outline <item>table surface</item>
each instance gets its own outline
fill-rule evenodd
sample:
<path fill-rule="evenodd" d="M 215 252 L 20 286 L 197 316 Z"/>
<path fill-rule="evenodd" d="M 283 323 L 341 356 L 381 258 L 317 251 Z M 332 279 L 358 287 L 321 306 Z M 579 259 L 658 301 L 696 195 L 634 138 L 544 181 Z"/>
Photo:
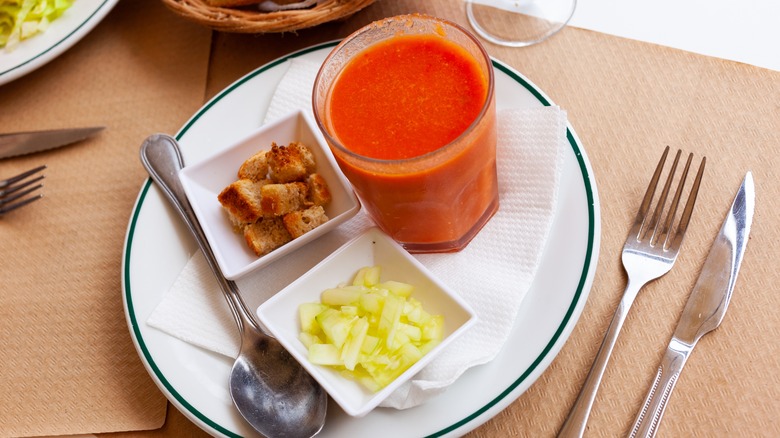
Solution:
<path fill-rule="evenodd" d="M 725 0 L 696 0 L 681 2 L 670 0 L 659 0 L 651 2 L 623 2 L 611 0 L 583 0 L 578 3 L 570 25 L 623 37 L 662 45 L 719 58 L 742 62 L 780 72 L 780 55 L 776 48 L 776 42 L 780 40 L 780 28 L 773 23 L 780 14 L 780 3 L 767 0 L 752 0 L 735 5 Z"/>
<path fill-rule="evenodd" d="M 648 170 L 666 144 L 707 158 L 707 169 L 695 214 L 678 263 L 669 274 L 646 287 L 632 308 L 608 367 L 588 425 L 586 436 L 624 435 L 640 405 L 698 272 L 742 177 L 750 169 L 756 179 L 757 203 L 753 229 L 733 300 L 722 326 L 701 340 L 680 379 L 659 432 L 664 436 L 780 436 L 780 318 L 775 311 L 780 301 L 772 286 L 780 279 L 776 266 L 780 219 L 771 206 L 780 193 L 780 157 L 775 150 L 780 144 L 780 58 L 776 50 L 778 5 L 768 1 L 741 4 L 736 12 L 724 1 L 675 3 L 665 0 L 641 6 L 603 0 L 581 1 L 571 26 L 542 44 L 518 50 L 485 44 L 490 54 L 522 72 L 567 111 L 593 166 L 602 216 L 601 250 L 591 296 L 568 342 L 541 378 L 505 410 L 470 432 L 468 436 L 555 436 L 579 390 L 626 284 L 619 253 L 649 175 Z M 460 1 L 380 0 L 352 17 L 292 34 L 255 36 L 212 32 L 172 14 L 157 0 L 122 1 L 96 29 L 63 55 L 37 70 L 0 88 L 0 132 L 104 124 L 109 128 L 97 139 L 72 148 L 0 161 L 0 175 L 11 174 L 44 160 L 49 167 L 44 201 L 1 219 L 0 227 L 4 261 L 0 266 L 0 369 L 0 436 L 97 434 L 102 437 L 207 436 L 165 400 L 145 371 L 133 347 L 122 310 L 120 276 L 123 239 L 136 196 L 146 177 L 137 156 L 141 140 L 153 132 L 176 132 L 199 107 L 243 75 L 280 56 L 317 43 L 343 37 L 371 20 L 400 13 L 423 12 L 466 23 Z"/>

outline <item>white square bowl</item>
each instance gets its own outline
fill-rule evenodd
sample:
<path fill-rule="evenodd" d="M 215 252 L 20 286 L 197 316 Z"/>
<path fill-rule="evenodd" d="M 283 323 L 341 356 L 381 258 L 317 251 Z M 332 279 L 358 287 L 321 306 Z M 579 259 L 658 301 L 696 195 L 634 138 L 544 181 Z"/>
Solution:
<path fill-rule="evenodd" d="M 372 228 L 347 243 L 294 282 L 261 305 L 257 310 L 259 320 L 323 387 L 337 404 L 349 415 L 357 417 L 364 416 L 378 405 L 403 383 L 414 376 L 453 341 L 476 323 L 477 317 L 471 307 L 456 294 L 433 276 L 429 271 L 398 244 L 377 228 Z M 331 368 L 313 364 L 308 361 L 308 351 L 299 339 L 300 327 L 298 312 L 298 305 L 309 302 L 320 302 L 320 294 L 324 290 L 352 280 L 360 267 L 380 265 L 382 281 L 393 280 L 412 284 L 415 288 L 411 296 L 421 302 L 427 313 L 444 315 L 444 332 L 442 342 L 424 356 L 388 386 L 375 393 Z"/>
<path fill-rule="evenodd" d="M 329 149 L 307 114 L 302 111 L 297 111 L 274 122 L 264 125 L 246 137 L 211 157 L 182 169 L 179 174 L 180 181 L 216 257 L 218 264 L 226 278 L 234 280 L 290 253 L 330 231 L 356 214 L 360 208 L 360 204 L 350 184 L 342 174 Z M 224 188 L 237 179 L 237 172 L 242 163 L 260 150 L 270 149 L 272 141 L 284 146 L 294 141 L 302 142 L 310 148 L 315 158 L 316 170 L 327 181 L 333 200 L 324 208 L 329 221 L 267 254 L 259 257 L 248 247 L 242 235 L 235 233 L 229 219 L 217 197 Z"/>

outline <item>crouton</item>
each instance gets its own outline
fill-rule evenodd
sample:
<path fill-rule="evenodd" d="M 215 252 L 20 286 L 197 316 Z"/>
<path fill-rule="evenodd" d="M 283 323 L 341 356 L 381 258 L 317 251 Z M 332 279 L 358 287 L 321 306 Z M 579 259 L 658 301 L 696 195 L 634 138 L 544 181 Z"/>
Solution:
<path fill-rule="evenodd" d="M 266 180 L 260 181 L 254 181 L 247 179 L 240 179 L 230 184 L 218 195 L 218 199 L 222 206 L 228 211 L 231 216 L 231 220 L 234 224 L 239 223 L 251 223 L 263 216 L 262 200 L 261 195 L 261 188 L 270 182 Z"/>
<path fill-rule="evenodd" d="M 283 218 L 283 222 L 286 229 L 293 239 L 297 238 L 309 231 L 310 231 L 329 220 L 322 206 L 316 205 L 304 210 L 299 210 L 286 214 Z"/>
<path fill-rule="evenodd" d="M 251 250 L 258 256 L 262 256 L 287 243 L 292 240 L 292 237 L 285 227 L 281 217 L 266 217 L 244 227 L 244 237 Z"/>
<path fill-rule="evenodd" d="M 224 209 L 232 226 L 232 228 L 235 233 L 242 234 L 245 226 L 249 224 L 241 220 L 228 209 Z"/>
<path fill-rule="evenodd" d="M 300 142 L 294 142 L 282 147 L 272 142 L 271 149 L 258 152 L 243 162 L 237 173 L 239 179 L 226 187 L 217 197 L 226 212 L 235 232 L 243 235 L 249 248 L 259 257 L 268 253 L 328 221 L 324 208 L 332 199 L 327 183 L 321 175 L 315 173 L 314 154 Z"/>
<path fill-rule="evenodd" d="M 237 174 L 238 179 L 249 179 L 255 181 L 265 180 L 268 174 L 269 168 L 267 154 L 268 156 L 268 150 L 262 150 L 245 161 L 240 167 Z"/>
<path fill-rule="evenodd" d="M 311 204 L 323 206 L 328 204 L 331 201 L 332 197 L 325 179 L 320 175 L 316 173 L 312 173 L 307 177 L 306 181 L 308 188 L 308 200 Z"/>
<path fill-rule="evenodd" d="M 292 142 L 286 146 L 279 146 L 273 143 L 270 151 L 267 155 L 269 170 L 269 176 L 275 183 L 285 183 L 304 180 L 308 174 L 313 172 L 315 168 L 315 163 L 313 154 L 306 146 L 298 142 Z"/>
<path fill-rule="evenodd" d="M 300 182 L 294 182 L 283 184 L 267 184 L 261 187 L 261 205 L 262 213 L 267 216 L 271 215 L 276 216 L 281 216 L 291 212 L 305 207 L 308 189 L 307 184 Z"/>

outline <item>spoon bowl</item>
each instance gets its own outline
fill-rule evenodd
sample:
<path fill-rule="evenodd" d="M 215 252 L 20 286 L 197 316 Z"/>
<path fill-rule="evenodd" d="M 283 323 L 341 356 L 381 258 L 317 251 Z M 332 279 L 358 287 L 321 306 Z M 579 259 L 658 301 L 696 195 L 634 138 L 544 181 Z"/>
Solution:
<path fill-rule="evenodd" d="M 318 434 L 324 425 L 327 407 L 327 394 L 319 385 L 276 339 L 266 334 L 251 315 L 242 298 L 235 282 L 226 279 L 221 272 L 211 249 L 181 185 L 178 174 L 183 167 L 183 160 L 176 140 L 166 134 L 156 134 L 146 138 L 141 147 L 141 161 L 153 180 L 162 190 L 164 195 L 184 220 L 211 268 L 224 295 L 241 334 L 241 348 L 230 373 L 229 390 L 235 406 L 244 419 L 256 430 L 267 437 L 310 437 Z"/>

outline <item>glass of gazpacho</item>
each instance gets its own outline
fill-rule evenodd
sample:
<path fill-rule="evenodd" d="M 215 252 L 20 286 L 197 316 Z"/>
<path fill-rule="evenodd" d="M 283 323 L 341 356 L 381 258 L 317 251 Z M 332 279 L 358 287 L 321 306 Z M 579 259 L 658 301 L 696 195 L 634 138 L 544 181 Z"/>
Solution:
<path fill-rule="evenodd" d="M 439 252 L 458 251 L 466 246 L 497 210 L 499 205 L 496 166 L 496 117 L 493 70 L 489 56 L 477 39 L 457 24 L 424 15 L 403 15 L 380 20 L 358 30 L 335 47 L 322 65 L 314 85 L 313 96 L 314 115 L 341 169 L 354 187 L 366 210 L 379 227 L 411 252 Z"/>

